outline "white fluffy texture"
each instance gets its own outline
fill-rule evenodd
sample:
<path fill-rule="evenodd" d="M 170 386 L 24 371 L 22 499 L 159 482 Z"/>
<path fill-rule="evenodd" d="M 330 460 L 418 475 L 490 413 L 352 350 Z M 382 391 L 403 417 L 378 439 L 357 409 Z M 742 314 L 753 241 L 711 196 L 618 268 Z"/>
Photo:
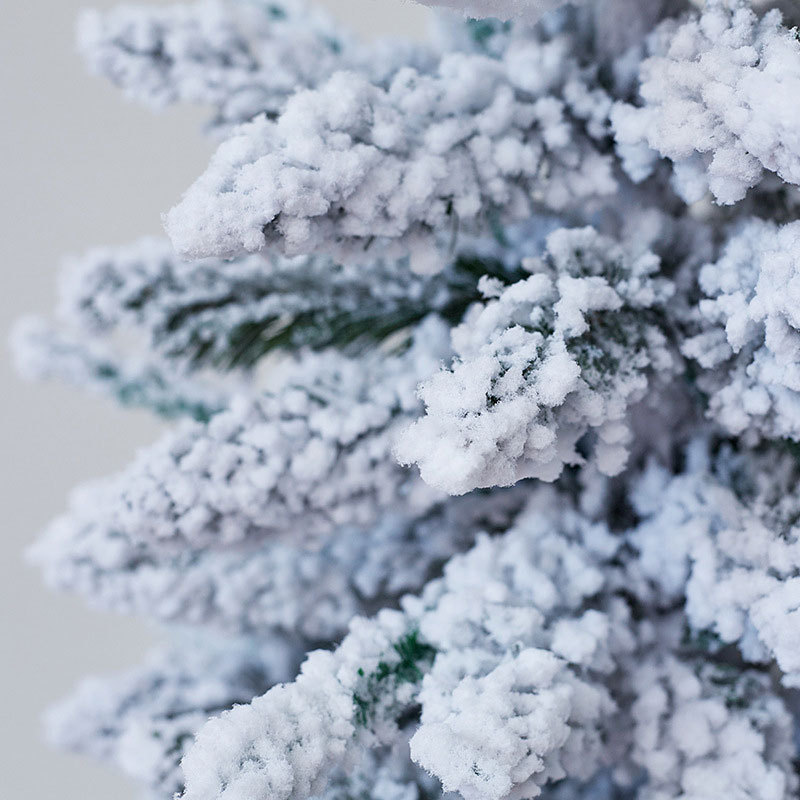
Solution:
<path fill-rule="evenodd" d="M 703 368 L 697 383 L 708 396 L 709 415 L 728 431 L 752 443 L 762 437 L 800 439 L 800 222 L 777 226 L 769 222 L 754 219 L 746 222 L 728 241 L 720 259 L 701 268 L 698 284 L 705 298 L 699 302 L 699 321 L 702 332 L 683 343 L 683 351 Z"/>
<path fill-rule="evenodd" d="M 251 704 L 206 725 L 184 763 L 187 780 L 186 800 L 228 799 L 261 796 L 298 799 L 319 790 L 332 766 L 351 757 L 354 744 L 388 743 L 398 736 L 396 724 L 416 702 L 422 705 L 422 722 L 411 741 L 412 758 L 466 798 L 536 797 L 544 783 L 570 776 L 588 779 L 605 763 L 603 726 L 616 707 L 600 680 L 614 669 L 616 657 L 630 652 L 636 642 L 625 629 L 629 620 L 623 603 L 613 603 L 605 610 L 587 608 L 587 601 L 604 587 L 603 563 L 612 559 L 621 541 L 605 528 L 569 511 L 558 514 L 564 499 L 543 490 L 510 532 L 495 540 L 483 538 L 469 554 L 450 560 L 443 578 L 430 583 L 419 597 L 407 596 L 401 612 L 381 612 L 374 621 L 358 620 L 334 653 L 313 653 L 294 684 L 274 689 Z M 282 745 L 296 738 L 295 730 L 303 730 L 301 754 Z M 411 632 L 418 632 L 420 647 L 403 646 Z"/>
<path fill-rule="evenodd" d="M 181 637 L 143 670 L 86 687 L 53 716 L 56 739 L 137 773 L 157 800 L 178 789 L 190 800 L 427 800 L 451 793 L 466 800 L 788 800 L 798 794 L 787 690 L 800 687 L 800 425 L 798 217 L 800 45 L 774 12 L 759 21 L 740 0 L 692 1 L 703 9 L 653 27 L 659 19 L 688 10 L 685 0 L 592 0 L 532 19 L 556 0 L 471 0 L 473 13 L 519 14 L 516 21 L 450 19 L 432 45 L 362 45 L 295 0 L 215 0 L 170 8 L 127 9 L 86 16 L 82 34 L 89 64 L 139 99 L 156 106 L 185 101 L 211 104 L 215 132 L 232 135 L 166 222 L 181 254 L 161 239 L 90 252 L 66 276 L 57 326 L 31 322 L 18 352 L 30 371 L 61 376 L 173 414 L 196 416 L 146 451 L 121 475 L 82 490 L 33 551 L 51 584 L 83 594 L 95 605 L 248 638 L 201 647 Z M 393 460 L 397 435 L 409 428 L 396 453 L 420 466 L 424 480 Z M 670 166 L 676 186 L 691 208 L 664 185 Z M 516 487 L 447 496 L 519 481 Z M 317 646 L 293 682 L 303 652 Z"/>
<path fill-rule="evenodd" d="M 484 281 L 487 304 L 476 308 L 452 334 L 457 358 L 451 370 L 439 372 L 419 389 L 428 413 L 404 433 L 395 450 L 401 463 L 418 463 L 423 481 L 456 495 L 480 486 L 508 485 L 528 476 L 554 481 L 565 465 L 583 462 L 574 445 L 591 429 L 596 436 L 592 456 L 603 473 L 614 475 L 626 464 L 630 434 L 625 418 L 630 405 L 644 397 L 652 372 L 668 373 L 675 365 L 664 336 L 646 312 L 663 305 L 670 295 L 672 284 L 657 276 L 658 259 L 650 253 L 630 258 L 618 244 L 590 229 L 562 229 L 548 236 L 545 259 L 527 261 L 532 276 L 508 287 L 496 281 Z"/>
<path fill-rule="evenodd" d="M 366 674 L 371 674 L 382 660 L 391 660 L 392 645 L 406 633 L 407 621 L 401 612 L 382 611 L 373 623 L 355 620 L 348 636 L 335 652 L 315 651 L 303 664 L 300 675 L 293 683 L 277 686 L 248 705 L 239 706 L 206 724 L 197 736 L 196 742 L 182 762 L 187 785 L 183 799 L 253 800 L 257 796 L 277 800 L 296 800 L 315 796 L 323 791 L 333 770 L 357 757 L 356 709 L 353 697 Z M 408 705 L 413 696 L 413 685 L 409 683 L 399 688 L 386 708 L 386 717 L 376 721 L 372 729 L 379 743 L 390 743 L 397 733 L 390 714 Z"/>
<path fill-rule="evenodd" d="M 800 113 L 792 100 L 800 91 L 800 43 L 792 31 L 782 26 L 780 11 L 770 11 L 760 20 L 744 0 L 709 0 L 702 12 L 679 24 L 669 20 L 651 36 L 652 55 L 641 66 L 640 80 L 641 108 L 618 103 L 611 115 L 622 163 L 633 180 L 641 180 L 652 172 L 658 153 L 674 162 L 673 186 L 683 199 L 693 203 L 710 190 L 719 204 L 732 204 L 742 199 L 749 188 L 759 183 L 765 170 L 775 172 L 787 183 L 800 184 Z"/>
<path fill-rule="evenodd" d="M 567 777 L 588 780 L 604 763 L 606 753 L 603 729 L 616 708 L 599 677 L 614 671 L 616 657 L 634 646 L 626 630 L 627 616 L 619 605 L 605 611 L 586 609 L 587 600 L 602 589 L 606 579 L 601 564 L 611 559 L 619 543 L 603 525 L 594 525 L 568 509 L 557 511 L 563 500 L 544 491 L 502 539 L 482 539 L 470 553 L 451 559 L 442 580 L 429 585 L 418 601 L 407 600 L 407 610 L 419 610 L 419 630 L 424 640 L 437 648 L 437 656 L 420 692 L 421 724 L 411 741 L 411 757 L 442 780 L 445 791 L 457 791 L 467 800 L 537 797 L 543 785 Z"/>
<path fill-rule="evenodd" d="M 433 370 L 448 351 L 444 326 L 432 317 L 417 329 L 417 340 L 404 355 L 391 357 L 373 353 L 370 359 L 353 360 L 335 352 L 304 355 L 291 369 L 278 391 L 253 398 L 237 397 L 230 409 L 216 415 L 206 424 L 186 422 L 152 446 L 142 450 L 127 469 L 107 482 L 104 502 L 96 497 L 93 522 L 130 539 L 174 550 L 179 546 L 220 547 L 277 536 L 304 542 L 344 525 L 369 525 L 385 508 L 399 504 L 421 511 L 442 497 L 395 463 L 390 452 L 398 426 L 419 410 L 414 385 Z M 78 506 L 74 512 L 85 518 Z"/>
<path fill-rule="evenodd" d="M 142 667 L 113 676 L 87 679 L 65 700 L 48 712 L 46 723 L 49 738 L 56 746 L 111 762 L 165 798 L 182 789 L 181 758 L 192 742 L 196 730 L 212 716 L 238 703 L 245 703 L 266 691 L 272 684 L 287 677 L 296 666 L 297 655 L 277 640 L 263 642 L 258 646 L 233 640 L 207 641 L 186 637 L 175 646 L 152 654 Z"/>
<path fill-rule="evenodd" d="M 537 779 L 551 777 L 544 771 L 547 754 L 563 746 L 570 733 L 569 723 L 575 687 L 563 673 L 563 665 L 556 656 L 545 650 L 527 648 L 479 677 L 462 677 L 454 687 L 445 708 L 439 709 L 440 714 L 431 713 L 426 703 L 423 723 L 411 742 L 411 757 L 441 778 L 445 791 L 457 791 L 467 800 L 507 797 L 513 788 L 517 797 L 538 795 Z M 604 698 L 601 693 L 590 695 L 587 703 L 602 707 Z"/>
<path fill-rule="evenodd" d="M 273 629 L 313 644 L 340 639 L 354 615 L 374 613 L 378 608 L 396 604 L 403 593 L 419 591 L 453 553 L 471 546 L 477 531 L 504 529 L 516 513 L 525 494 L 518 490 L 452 500 L 419 517 L 390 512 L 366 529 L 341 528 L 332 532 L 315 551 L 289 543 L 269 542 L 256 547 L 224 549 L 184 549 L 173 554 L 130 539 L 118 531 L 95 523 L 97 505 L 105 501 L 88 487 L 74 497 L 73 512 L 55 521 L 31 551 L 31 557 L 42 567 L 46 581 L 55 588 L 80 593 L 94 606 L 126 613 L 136 613 L 165 622 L 208 626 L 231 633 L 244 632 L 260 636 Z"/>
<path fill-rule="evenodd" d="M 106 11 L 84 11 L 78 29 L 78 43 L 90 70 L 120 86 L 129 97 L 157 109 L 178 101 L 211 106 L 217 112 L 212 124 L 224 131 L 261 113 L 277 115 L 294 92 L 320 84 L 339 68 L 363 68 L 378 81 L 403 62 L 427 66 L 433 56 L 423 47 L 400 41 L 363 45 L 318 7 L 299 0 L 204 0 L 196 3 L 141 7 L 125 5 Z"/>
<path fill-rule="evenodd" d="M 550 40 L 514 39 L 499 59 L 468 53 L 446 53 L 435 71 L 426 75 L 410 67 L 399 69 L 386 89 L 355 72 L 338 72 L 322 88 L 295 94 L 276 123 L 263 117 L 240 127 L 218 150 L 207 169 L 166 217 L 166 229 L 180 255 L 229 257 L 273 246 L 290 255 L 323 251 L 334 258 L 359 263 L 372 259 L 373 241 L 395 254 L 411 253 L 417 271 L 437 271 L 447 263 L 436 242 L 449 237 L 456 226 L 469 229 L 484 224 L 488 205 L 507 221 L 528 217 L 534 204 L 557 210 L 578 205 L 585 211 L 590 202 L 615 191 L 611 162 L 591 137 L 605 137 L 610 99 L 583 74 L 571 52 L 576 43 L 566 33 Z"/>
<path fill-rule="evenodd" d="M 667 604 L 686 595 L 686 616 L 692 629 L 699 633 L 710 632 L 724 643 L 737 643 L 746 659 L 753 662 L 776 660 L 786 685 L 800 686 L 800 543 L 798 539 L 796 489 L 798 478 L 790 458 L 769 453 L 747 468 L 744 483 L 755 483 L 751 498 L 745 505 L 724 482 L 711 476 L 704 466 L 693 467 L 685 474 L 672 478 L 663 469 L 653 466 L 645 473 L 632 497 L 643 522 L 631 533 L 631 540 L 638 552 L 638 569 L 658 586 Z M 774 483 L 784 491 L 783 510 L 775 499 L 782 494 L 769 485 Z"/>
<path fill-rule="evenodd" d="M 430 780 L 409 761 L 401 746 L 396 745 L 392 748 L 377 750 L 369 750 L 362 754 L 355 767 L 348 770 L 340 770 L 333 773 L 325 789 L 318 797 L 322 800 L 352 800 L 356 798 L 369 798 L 369 800 L 422 800 L 436 791 Z"/>
<path fill-rule="evenodd" d="M 633 722 L 633 761 L 648 771 L 647 781 L 636 795 L 639 800 L 786 800 L 796 796 L 797 778 L 794 768 L 793 721 L 782 700 L 772 693 L 767 675 L 696 662 L 682 662 L 673 657 L 649 660 L 635 668 L 630 677 L 631 688 L 638 695 L 631 711 Z"/>

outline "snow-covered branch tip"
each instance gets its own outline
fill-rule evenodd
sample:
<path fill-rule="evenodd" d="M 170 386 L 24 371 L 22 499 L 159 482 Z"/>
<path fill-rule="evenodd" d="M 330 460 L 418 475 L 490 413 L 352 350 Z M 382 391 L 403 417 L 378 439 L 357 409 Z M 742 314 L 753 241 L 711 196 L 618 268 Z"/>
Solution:
<path fill-rule="evenodd" d="M 614 653 L 625 654 L 635 645 L 623 628 L 628 615 L 622 603 L 594 609 L 588 599 L 598 596 L 605 584 L 601 563 L 613 557 L 618 544 L 602 525 L 594 525 L 576 514 L 558 514 L 565 501 L 544 488 L 511 532 L 497 539 L 483 538 L 469 554 L 451 560 L 442 579 L 430 583 L 418 598 L 406 597 L 402 612 L 382 611 L 373 621 L 357 620 L 336 651 L 312 653 L 294 684 L 274 688 L 248 706 L 237 708 L 205 726 L 183 763 L 187 784 L 184 800 L 270 796 L 299 800 L 321 793 L 331 771 L 365 747 L 383 746 L 407 738 L 406 727 L 420 713 L 420 723 L 410 741 L 412 758 L 441 780 L 446 791 L 457 791 L 468 800 L 537 796 L 542 785 L 569 775 L 588 780 L 606 763 L 604 728 L 615 706 L 600 678 L 614 669 Z"/>
<path fill-rule="evenodd" d="M 141 667 L 108 677 L 87 679 L 68 697 L 47 713 L 46 726 L 49 740 L 60 748 L 89 755 L 115 765 L 147 786 L 154 797 L 169 800 L 184 787 L 179 762 L 192 743 L 197 729 L 211 717 L 239 703 L 245 703 L 291 675 L 296 668 L 297 653 L 288 644 L 277 639 L 265 640 L 257 646 L 245 640 L 221 640 L 185 635 L 179 645 L 154 652 Z"/>
<path fill-rule="evenodd" d="M 527 494 L 516 488 L 469 496 L 440 504 L 420 514 L 385 511 L 367 528 L 344 526 L 321 538 L 318 549 L 307 549 L 305 542 L 268 540 L 256 546 L 219 548 L 186 547 L 173 552 L 157 544 L 149 545 L 98 519 L 98 509 L 108 502 L 104 487 L 86 487 L 74 494 L 69 512 L 53 522 L 30 551 L 30 557 L 43 571 L 46 582 L 55 589 L 78 593 L 95 607 L 118 612 L 139 614 L 165 623 L 207 627 L 229 634 L 244 634 L 260 638 L 276 631 L 310 647 L 340 640 L 353 616 L 372 614 L 379 608 L 395 607 L 404 594 L 419 591 L 426 582 L 437 575 L 449 557 L 470 547 L 479 532 L 505 530 L 518 512 Z"/>
<path fill-rule="evenodd" d="M 27 316 L 17 322 L 12 333 L 11 347 L 20 373 L 31 380 L 56 379 L 75 386 L 112 397 L 125 406 L 144 407 L 164 417 L 187 417 L 205 422 L 228 405 L 230 388 L 223 389 L 216 382 L 174 372 L 162 359 L 140 351 L 119 349 L 106 342 L 56 326 L 39 317 Z"/>
<path fill-rule="evenodd" d="M 486 272 L 508 280 L 520 273 L 491 254 L 472 253 L 468 243 L 451 257 L 446 269 L 434 276 L 419 276 L 410 271 L 406 260 L 373 262 L 368 269 L 347 268 L 324 257 L 287 258 L 266 254 L 225 261 L 216 258 L 184 263 L 174 253 L 167 239 L 145 238 L 124 246 L 94 249 L 67 263 L 61 279 L 56 324 L 39 323 L 29 334 L 20 336 L 20 360 L 28 372 L 61 374 L 76 383 L 95 373 L 113 383 L 112 369 L 101 364 L 114 362 L 116 376 L 137 353 L 166 379 L 172 373 L 177 396 L 212 383 L 209 371 L 197 374 L 202 368 L 249 373 L 270 353 L 336 347 L 352 354 L 367 346 L 375 346 L 404 329 L 409 329 L 433 313 L 452 323 L 460 321 L 467 307 L 481 297 L 477 281 Z M 88 355 L 108 351 L 108 357 L 95 356 L 98 366 L 81 370 L 69 366 L 80 349 Z M 207 387 L 209 395 L 214 387 L 220 398 L 230 397 L 241 375 L 234 375 Z"/>
<path fill-rule="evenodd" d="M 705 445 L 698 441 L 686 472 L 674 477 L 653 464 L 635 488 L 632 499 L 643 521 L 629 533 L 643 574 L 658 587 L 663 605 L 686 597 L 686 618 L 694 634 L 708 636 L 718 649 L 727 644 L 737 644 L 746 662 L 767 664 L 776 660 L 786 686 L 800 686 L 800 637 L 798 633 L 800 586 L 800 549 L 796 527 L 800 506 L 795 490 L 800 476 L 796 455 L 771 447 L 746 459 L 724 448 L 712 464 L 704 453 Z"/>
<path fill-rule="evenodd" d="M 643 398 L 655 374 L 667 379 L 678 363 L 663 329 L 662 310 L 672 293 L 672 283 L 658 275 L 659 260 L 649 252 L 632 258 L 616 243 L 588 229 L 562 229 L 550 235 L 544 257 L 526 260 L 531 276 L 510 286 L 491 280 L 484 281 L 485 305 L 475 307 L 452 336 L 457 357 L 451 369 L 442 371 L 423 384 L 420 392 L 427 413 L 404 433 L 395 449 L 401 463 L 418 463 L 425 482 L 456 495 L 478 487 L 508 485 L 529 476 L 553 481 L 566 465 L 585 461 L 575 446 L 590 432 L 594 434 L 593 457 L 601 471 L 613 476 L 625 466 L 631 433 L 626 423 L 627 408 Z"/>
<path fill-rule="evenodd" d="M 753 445 L 763 438 L 800 440 L 800 280 L 800 222 L 780 226 L 762 220 L 743 220 L 729 237 L 717 261 L 702 266 L 698 281 L 701 295 L 693 332 L 682 344 L 684 354 L 699 364 L 697 386 L 706 394 L 709 415 L 726 430 Z"/>
<path fill-rule="evenodd" d="M 642 63 L 640 75 L 641 105 L 617 104 L 611 115 L 619 153 L 625 168 L 634 181 L 650 175 L 660 154 L 673 162 L 673 186 L 686 203 L 700 200 L 709 190 L 719 204 L 733 204 L 745 197 L 746 191 L 760 182 L 766 171 L 776 173 L 787 183 L 800 185 L 800 116 L 791 100 L 800 90 L 800 42 L 794 31 L 782 26 L 779 10 L 768 11 L 761 19 L 745 0 L 709 0 L 701 11 L 682 22 L 667 20 L 650 36 L 650 56 Z"/>

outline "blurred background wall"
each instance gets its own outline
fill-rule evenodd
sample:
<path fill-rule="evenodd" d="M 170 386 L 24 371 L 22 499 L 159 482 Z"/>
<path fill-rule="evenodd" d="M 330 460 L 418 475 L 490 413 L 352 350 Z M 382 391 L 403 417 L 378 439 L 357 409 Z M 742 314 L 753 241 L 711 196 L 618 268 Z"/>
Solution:
<path fill-rule="evenodd" d="M 135 666 L 157 635 L 140 620 L 90 611 L 79 598 L 54 594 L 44 587 L 37 571 L 24 562 L 23 551 L 48 521 L 65 508 L 68 491 L 74 484 L 118 470 L 129 460 L 136 447 L 152 441 L 164 427 L 146 412 L 118 408 L 109 401 L 55 383 L 25 384 L 13 373 L 5 343 L 10 325 L 21 312 L 50 312 L 55 298 L 55 277 L 60 257 L 99 244 L 121 244 L 144 234 L 161 232 L 160 216 L 203 169 L 214 146 L 199 134 L 205 115 L 201 109 L 174 108 L 158 115 L 128 102 L 106 82 L 86 75 L 72 43 L 75 13 L 83 6 L 111 7 L 111 0 L 54 0 L 45 3 L 10 0 L 0 26 L 0 250 L 3 279 L 0 291 L 0 485 L 5 522 L 0 542 L 2 653 L 0 660 L 0 797 L 16 800 L 133 800 L 138 788 L 114 771 L 82 758 L 52 751 L 42 740 L 40 717 L 45 707 L 68 692 L 82 676 Z M 428 10 L 401 0 L 324 0 L 323 4 L 364 34 L 423 35 Z"/>

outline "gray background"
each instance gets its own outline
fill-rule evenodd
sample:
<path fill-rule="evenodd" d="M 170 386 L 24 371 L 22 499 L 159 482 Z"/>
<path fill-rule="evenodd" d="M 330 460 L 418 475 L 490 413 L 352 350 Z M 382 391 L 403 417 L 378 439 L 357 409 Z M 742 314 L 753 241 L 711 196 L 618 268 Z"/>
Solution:
<path fill-rule="evenodd" d="M 50 593 L 42 584 L 37 570 L 24 563 L 22 552 L 46 522 L 65 508 L 67 492 L 78 482 L 114 471 L 128 462 L 135 448 L 156 438 L 162 426 L 146 413 L 116 408 L 111 402 L 56 383 L 26 384 L 15 376 L 4 344 L 10 323 L 22 312 L 49 312 L 55 299 L 55 276 L 60 256 L 98 244 L 120 244 L 147 233 L 160 233 L 160 213 L 168 209 L 204 167 L 213 146 L 199 135 L 204 115 L 199 109 L 173 109 L 158 115 L 130 103 L 104 81 L 86 75 L 72 43 L 75 12 L 84 5 L 111 7 L 111 0 L 51 0 L 42 2 L 14 0 L 5 6 L 0 34 L 0 226 L 0 263 L 4 272 L 0 300 L 0 387 L 0 483 L 6 528 L 0 540 L 2 652 L 0 675 L 2 719 L 0 723 L 0 795 L 11 800 L 127 800 L 139 796 L 136 787 L 115 771 L 83 758 L 54 752 L 41 741 L 40 714 L 48 704 L 62 696 L 84 675 L 112 671 L 136 664 L 155 637 L 143 621 L 92 611 L 78 598 Z M 421 34 L 428 10 L 397 0 L 326 0 L 325 4 L 363 33 Z"/>

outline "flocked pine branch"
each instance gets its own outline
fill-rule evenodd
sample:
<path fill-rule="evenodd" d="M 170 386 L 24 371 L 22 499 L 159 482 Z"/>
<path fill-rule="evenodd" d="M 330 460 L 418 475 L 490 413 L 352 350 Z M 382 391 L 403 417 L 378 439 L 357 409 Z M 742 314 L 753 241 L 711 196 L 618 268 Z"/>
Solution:
<path fill-rule="evenodd" d="M 513 18 L 528 21 L 537 21 L 544 13 L 561 5 L 560 0 L 419 0 L 426 5 L 443 7 L 462 12 L 471 18 L 491 18 L 508 19 Z"/>
<path fill-rule="evenodd" d="M 446 54 L 430 75 L 406 66 L 384 87 L 355 72 L 339 72 L 317 90 L 296 93 L 276 122 L 262 117 L 239 128 L 216 152 L 207 170 L 166 218 L 166 228 L 177 250 L 186 257 L 232 256 L 276 246 L 289 255 L 324 252 L 344 261 L 371 262 L 375 243 L 402 254 L 410 252 L 418 270 L 432 272 L 446 266 L 436 241 L 453 237 L 460 227 L 468 230 L 487 226 L 490 218 L 525 219 L 536 206 L 559 211 L 578 205 L 582 207 L 613 192 L 616 185 L 605 143 L 610 98 L 574 56 L 575 41 L 566 32 L 514 42 L 500 58 L 464 53 Z"/>
<path fill-rule="evenodd" d="M 591 430 L 595 435 L 594 456 L 601 470 L 614 475 L 624 467 L 630 435 L 625 419 L 629 406 L 643 398 L 655 373 L 665 377 L 677 366 L 663 329 L 663 308 L 673 292 L 669 281 L 658 276 L 659 261 L 651 252 L 632 258 L 620 246 L 589 228 L 557 231 L 549 236 L 544 259 L 532 258 L 524 263 L 532 275 L 510 286 L 488 279 L 484 281 L 485 306 L 475 308 L 453 335 L 457 357 L 451 370 L 443 371 L 431 378 L 420 391 L 428 413 L 405 432 L 396 449 L 400 461 L 419 463 L 423 478 L 434 486 L 459 494 L 480 486 L 505 485 L 533 476 L 553 481 L 567 464 L 583 461 L 575 446 Z"/>
<path fill-rule="evenodd" d="M 743 221 L 728 239 L 718 261 L 702 266 L 698 276 L 701 297 L 698 307 L 698 330 L 683 342 L 683 352 L 699 364 L 697 385 L 708 397 L 708 413 L 729 432 L 755 444 L 759 438 L 800 440 L 800 317 L 797 310 L 800 296 L 800 222 L 779 226 L 755 218 Z"/>
<path fill-rule="evenodd" d="M 626 653 L 635 645 L 621 623 L 627 617 L 623 604 L 591 606 L 606 582 L 600 564 L 613 556 L 620 543 L 605 528 L 577 515 L 554 513 L 565 500 L 547 492 L 540 497 L 507 534 L 497 540 L 482 539 L 468 555 L 451 559 L 442 579 L 431 583 L 418 598 L 407 597 L 402 612 L 383 611 L 372 621 L 356 620 L 337 651 L 312 653 L 295 683 L 280 687 L 206 725 L 184 761 L 187 800 L 256 795 L 303 799 L 321 792 L 330 771 L 345 761 L 359 744 L 384 744 L 403 734 L 404 723 L 421 704 L 421 722 L 410 742 L 412 758 L 443 781 L 445 790 L 458 791 L 467 799 L 539 795 L 539 786 L 569 774 L 587 780 L 605 763 L 604 726 L 616 707 L 599 677 L 614 671 L 613 652 Z M 305 746 L 287 750 L 284 744 L 300 736 Z"/>
<path fill-rule="evenodd" d="M 771 690 L 769 677 L 762 672 L 706 662 L 702 659 L 681 659 L 661 653 L 645 660 L 630 671 L 629 680 L 637 695 L 631 709 L 634 742 L 633 762 L 646 771 L 650 779 L 637 796 L 645 798 L 663 798 L 726 797 L 759 800 L 783 800 L 793 796 L 799 785 L 793 764 L 794 752 L 792 716 L 786 703 Z"/>
<path fill-rule="evenodd" d="M 405 737 L 403 725 L 414 701 L 420 705 L 420 724 L 410 741 L 411 757 L 467 799 L 538 795 L 543 784 L 567 774 L 579 779 L 591 779 L 626 737 L 625 728 L 604 729 L 602 719 L 617 721 L 616 713 L 633 718 L 632 763 L 650 771 L 654 788 L 702 792 L 750 790 L 740 797 L 789 798 L 797 783 L 791 761 L 792 732 L 789 714 L 762 672 L 701 662 L 696 655 L 665 656 L 664 644 L 674 638 L 674 618 L 666 617 L 660 629 L 647 623 L 636 636 L 627 605 L 611 593 L 618 581 L 609 565 L 619 560 L 622 541 L 602 526 L 564 510 L 564 498 L 544 492 L 501 539 L 481 541 L 470 554 L 451 560 L 444 577 L 404 603 L 404 614 L 384 614 L 369 623 L 359 621 L 335 654 L 313 654 L 295 684 L 271 691 L 251 704 L 208 724 L 184 763 L 188 781 L 185 798 L 239 797 L 249 792 L 301 798 L 322 793 L 327 774 L 360 738 L 373 745 Z M 284 761 L 267 746 L 302 730 L 304 743 L 319 758 Z M 617 697 L 593 682 L 604 675 Z M 331 681 L 322 696 L 317 689 Z"/>
<path fill-rule="evenodd" d="M 208 718 L 237 704 L 247 702 L 292 673 L 296 656 L 291 647 L 276 639 L 266 640 L 256 647 L 253 642 L 232 640 L 218 641 L 186 636 L 176 647 L 154 652 L 141 667 L 108 677 L 87 679 L 67 698 L 48 712 L 46 723 L 48 735 L 54 745 L 112 763 L 147 786 L 154 796 L 168 800 L 183 787 L 180 760 L 191 744 L 196 731 Z"/>
<path fill-rule="evenodd" d="M 190 417 L 204 422 L 229 403 L 229 392 L 215 383 L 176 373 L 169 365 L 149 354 L 119 348 L 95 338 L 54 326 L 42 318 L 30 316 L 20 320 L 14 328 L 12 347 L 21 374 L 31 379 L 41 380 L 53 378 L 112 397 L 123 405 L 145 407 L 165 417 Z"/>
<path fill-rule="evenodd" d="M 28 373 L 51 375 L 171 414 L 189 416 L 118 475 L 83 487 L 31 552 L 50 583 L 101 607 L 157 619 L 172 643 L 137 671 L 89 683 L 53 714 L 51 729 L 60 744 L 110 761 L 141 778 L 155 800 L 180 792 L 185 800 L 435 800 L 449 794 L 473 800 L 791 800 L 798 792 L 795 690 L 800 680 L 797 321 L 795 278 L 800 201 L 795 172 L 796 9 L 782 0 L 592 0 L 566 5 L 535 0 L 446 2 L 481 19 L 442 14 L 429 42 L 362 42 L 315 9 L 293 2 L 221 0 L 170 7 L 127 8 L 85 16 L 80 40 L 90 67 L 148 105 L 209 104 L 221 149 L 166 222 L 171 239 L 93 250 L 67 268 L 55 322 L 31 321 L 19 328 L 17 356 Z"/>
<path fill-rule="evenodd" d="M 319 8 L 299 0 L 202 0 L 198 2 L 159 6 L 121 6 L 108 11 L 84 11 L 78 30 L 79 47 L 91 71 L 111 80 L 130 97 L 157 109 L 178 102 L 214 107 L 216 113 L 211 125 L 223 132 L 262 113 L 274 117 L 282 110 L 290 96 L 301 88 L 312 88 L 324 82 L 333 72 L 343 69 L 367 69 L 378 81 L 408 60 L 424 68 L 435 57 L 428 49 L 398 40 L 366 44 L 357 41 L 350 33 Z"/>
<path fill-rule="evenodd" d="M 632 496 L 643 521 L 631 533 L 631 541 L 638 550 L 641 570 L 658 588 L 664 605 L 685 596 L 687 622 L 696 635 L 707 635 L 719 646 L 737 644 L 747 662 L 766 663 L 776 659 L 787 685 L 797 685 L 800 680 L 800 639 L 797 634 L 797 599 L 800 595 L 800 546 L 797 541 L 798 500 L 792 494 L 798 479 L 798 464 L 793 455 L 773 448 L 749 458 L 746 463 L 722 449 L 714 471 L 702 455 L 703 445 L 697 442 L 689 470 L 675 478 L 656 466 L 646 472 Z"/>
<path fill-rule="evenodd" d="M 398 428 L 419 410 L 414 388 L 420 378 L 434 369 L 449 351 L 442 322 L 432 317 L 418 327 L 413 344 L 401 355 L 387 356 L 373 353 L 372 364 L 333 352 L 307 354 L 289 366 L 278 390 L 253 397 L 238 397 L 229 409 L 215 415 L 207 423 L 187 421 L 138 456 L 126 470 L 109 480 L 93 501 L 94 523 L 118 534 L 172 550 L 179 546 L 222 547 L 277 537 L 306 541 L 343 525 L 365 525 L 375 520 L 380 511 L 399 503 L 419 511 L 432 506 L 440 497 L 395 462 L 390 452 Z"/>

